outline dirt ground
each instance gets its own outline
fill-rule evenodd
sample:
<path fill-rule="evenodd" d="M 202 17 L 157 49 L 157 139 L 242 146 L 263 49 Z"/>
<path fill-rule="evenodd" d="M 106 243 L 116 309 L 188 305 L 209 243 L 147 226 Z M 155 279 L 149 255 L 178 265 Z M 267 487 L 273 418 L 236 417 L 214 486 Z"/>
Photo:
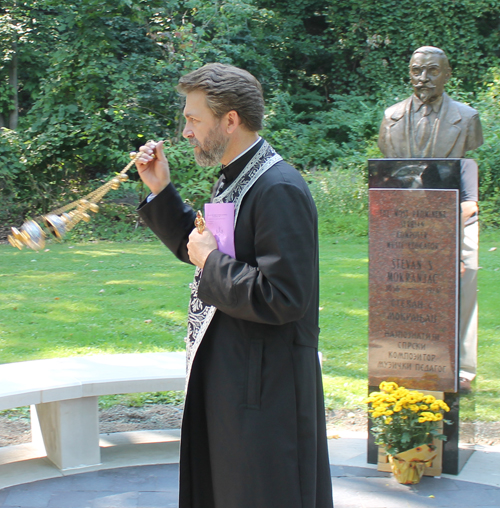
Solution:
<path fill-rule="evenodd" d="M 140 430 L 158 430 L 176 428 L 180 428 L 182 413 L 182 408 L 169 405 L 156 404 L 139 408 L 132 408 L 119 405 L 105 410 L 100 410 L 100 433 L 109 433 Z M 0 415 L 0 447 L 17 444 L 27 443 L 31 441 L 31 437 L 29 417 L 25 417 Z M 327 412 L 327 429 L 330 437 L 335 437 L 336 432 L 347 430 L 358 431 L 366 431 L 367 425 L 366 411 L 360 410 L 337 410 Z M 495 445 L 500 444 L 500 422 L 477 422 L 475 426 L 476 430 L 476 443 L 483 445 Z"/>
<path fill-rule="evenodd" d="M 100 411 L 99 424 L 101 434 L 140 430 L 156 430 L 180 428 L 182 416 L 182 409 L 174 406 L 157 404 L 140 408 L 127 407 L 119 405 Z M 30 420 L 28 416 L 8 416 L 0 415 L 0 447 L 9 445 L 27 443 L 31 441 Z"/>

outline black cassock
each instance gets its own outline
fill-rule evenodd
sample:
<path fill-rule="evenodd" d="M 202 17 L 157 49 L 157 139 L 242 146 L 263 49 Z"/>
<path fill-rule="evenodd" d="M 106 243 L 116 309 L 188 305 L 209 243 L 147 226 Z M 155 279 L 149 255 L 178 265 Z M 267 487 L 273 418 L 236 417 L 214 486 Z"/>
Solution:
<path fill-rule="evenodd" d="M 319 290 L 317 212 L 306 184 L 296 169 L 281 160 L 261 175 L 242 200 L 235 229 L 236 260 L 216 249 L 207 258 L 198 292 L 199 299 L 217 309 L 192 364 L 182 426 L 180 470 L 180 508 L 331 508 L 333 504 L 327 446 L 321 373 L 318 358 L 318 296 Z M 167 247 L 181 260 L 189 262 L 186 246 L 195 218 L 195 212 L 183 202 L 171 184 L 150 202 L 141 204 L 139 214 Z M 260 147 L 262 142 L 223 169 L 227 186 L 236 178 Z"/>

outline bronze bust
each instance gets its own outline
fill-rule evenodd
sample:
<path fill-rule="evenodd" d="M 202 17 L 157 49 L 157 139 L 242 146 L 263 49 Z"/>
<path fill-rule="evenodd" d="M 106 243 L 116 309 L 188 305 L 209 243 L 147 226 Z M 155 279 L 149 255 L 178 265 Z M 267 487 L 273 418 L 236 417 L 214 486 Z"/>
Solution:
<path fill-rule="evenodd" d="M 464 158 L 466 152 L 480 146 L 484 142 L 478 112 L 465 104 L 452 100 L 443 90 L 451 75 L 451 69 L 446 55 L 442 49 L 425 45 L 414 52 L 410 61 L 410 77 L 414 92 L 412 96 L 386 109 L 380 129 L 378 144 L 383 155 L 388 158 Z"/>

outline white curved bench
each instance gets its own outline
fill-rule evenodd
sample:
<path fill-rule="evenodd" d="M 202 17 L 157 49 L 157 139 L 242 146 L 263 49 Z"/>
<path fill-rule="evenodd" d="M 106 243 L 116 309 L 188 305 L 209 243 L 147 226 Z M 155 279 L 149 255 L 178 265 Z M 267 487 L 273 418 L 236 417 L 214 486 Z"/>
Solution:
<path fill-rule="evenodd" d="M 184 390 L 185 380 L 185 352 L 169 353 L 151 353 L 104 355 L 50 359 L 4 364 L 0 364 L 0 410 L 31 405 L 32 441 L 44 445 L 47 456 L 61 471 L 83 468 L 100 464 L 101 460 L 99 442 L 98 397 L 104 395 L 158 391 Z"/>

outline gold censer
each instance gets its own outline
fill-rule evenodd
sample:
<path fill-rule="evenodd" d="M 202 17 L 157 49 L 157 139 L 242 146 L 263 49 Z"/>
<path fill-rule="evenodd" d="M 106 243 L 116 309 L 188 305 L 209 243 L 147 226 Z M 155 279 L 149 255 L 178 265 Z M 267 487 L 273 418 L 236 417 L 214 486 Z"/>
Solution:
<path fill-rule="evenodd" d="M 107 182 L 102 186 L 80 199 L 46 214 L 38 217 L 33 220 L 25 221 L 19 229 L 12 227 L 8 240 L 12 246 L 21 249 L 25 247 L 35 250 L 42 250 L 45 246 L 45 238 L 50 235 L 60 242 L 67 232 L 71 230 L 76 224 L 82 220 L 88 223 L 91 219 L 89 212 L 97 213 L 99 209 L 98 203 L 109 190 L 115 190 L 119 188 L 121 183 L 128 180 L 127 172 L 130 168 L 141 155 L 141 152 L 136 153 L 132 152 L 130 156 L 132 160 L 114 177 Z"/>

